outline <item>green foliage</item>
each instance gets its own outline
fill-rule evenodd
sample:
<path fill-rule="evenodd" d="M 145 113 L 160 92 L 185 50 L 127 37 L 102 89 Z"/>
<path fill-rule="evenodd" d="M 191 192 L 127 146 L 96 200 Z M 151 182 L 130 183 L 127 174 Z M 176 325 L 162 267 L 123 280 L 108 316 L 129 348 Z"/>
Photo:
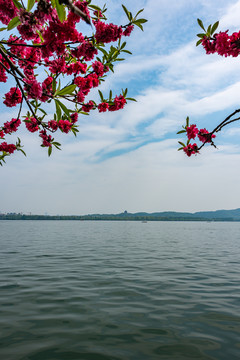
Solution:
<path fill-rule="evenodd" d="M 7 30 L 11 30 L 17 26 L 20 25 L 20 21 L 18 16 L 17 16 L 13 18 L 9 23 L 7 27 Z"/>
<path fill-rule="evenodd" d="M 66 14 L 65 7 L 63 5 L 59 4 L 59 1 L 57 0 L 53 1 L 55 2 L 55 5 L 59 19 L 62 22 L 66 20 Z M 54 2 L 51 0 L 52 4 Z"/>
<path fill-rule="evenodd" d="M 27 11 L 30 11 L 33 7 L 35 3 L 35 0 L 28 0 L 27 9 Z"/>
<path fill-rule="evenodd" d="M 124 11 L 127 16 L 130 23 L 131 24 L 138 26 L 143 32 L 143 26 L 141 25 L 147 22 L 147 20 L 143 18 L 137 19 L 137 17 L 144 9 L 139 10 L 135 16 L 134 18 L 132 14 L 129 10 L 128 12 L 127 8 L 123 5 L 122 6 Z"/>
<path fill-rule="evenodd" d="M 22 3 L 21 5 L 20 1 L 16 0 L 12 0 L 17 9 L 23 8 Z"/>
<path fill-rule="evenodd" d="M 205 37 L 209 38 L 213 38 L 212 37 L 217 29 L 219 25 L 219 21 L 216 22 L 212 25 L 210 24 L 207 29 L 207 31 L 205 28 L 202 21 L 199 19 L 197 19 L 197 21 L 199 25 L 204 31 L 204 33 L 201 33 L 197 34 L 197 37 L 201 38 L 196 42 L 196 46 L 198 46 L 202 43 L 202 39 Z"/>

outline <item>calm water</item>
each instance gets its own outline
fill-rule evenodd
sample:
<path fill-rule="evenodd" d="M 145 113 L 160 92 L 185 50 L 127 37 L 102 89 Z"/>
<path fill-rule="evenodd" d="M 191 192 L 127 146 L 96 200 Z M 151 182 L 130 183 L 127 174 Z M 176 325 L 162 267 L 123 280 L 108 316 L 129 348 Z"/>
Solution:
<path fill-rule="evenodd" d="M 240 358 L 240 223 L 158 222 L 114 222 L 60 221 L 0 221 L 0 358 L 5 360 L 141 360 L 162 359 L 175 360 L 188 359 L 231 360 Z"/>

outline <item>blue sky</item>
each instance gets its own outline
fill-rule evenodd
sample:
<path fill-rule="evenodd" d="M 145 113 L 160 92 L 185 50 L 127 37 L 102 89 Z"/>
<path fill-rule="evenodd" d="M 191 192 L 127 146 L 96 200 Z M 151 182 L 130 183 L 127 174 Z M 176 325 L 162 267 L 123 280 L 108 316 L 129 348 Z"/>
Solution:
<path fill-rule="evenodd" d="M 122 88 L 129 87 L 129 96 L 137 98 L 137 103 L 129 102 L 125 109 L 116 113 L 100 114 L 93 112 L 79 120 L 79 134 L 77 138 L 67 135 L 61 135 L 54 137 L 62 142 L 62 151 L 54 151 L 49 159 L 45 150 L 40 147 L 40 139 L 36 136 L 22 131 L 21 135 L 27 154 L 27 158 L 18 153 L 7 160 L 7 164 L 1 168 L 0 185 L 2 189 L 0 211 L 11 212 L 62 214 L 117 213 L 126 210 L 130 212 L 145 211 L 149 212 L 162 211 L 195 211 L 239 208 L 240 204 L 239 184 L 240 176 L 240 148 L 239 144 L 240 128 L 237 123 L 225 129 L 216 138 L 217 150 L 206 146 L 197 157 L 188 158 L 177 150 L 180 137 L 175 134 L 184 123 L 187 116 L 201 127 L 213 128 L 217 121 L 221 121 L 230 113 L 239 107 L 240 79 L 240 58 L 226 59 L 215 55 L 207 56 L 201 47 L 195 47 L 196 35 L 199 31 L 196 19 L 201 18 L 205 25 L 220 20 L 219 30 L 239 31 L 240 1 L 228 0 L 220 0 L 216 6 L 216 0 L 172 0 L 170 4 L 168 0 L 160 0 L 102 1 L 98 0 L 95 4 L 107 3 L 109 21 L 117 23 L 126 23 L 126 17 L 121 8 L 121 2 L 134 13 L 141 8 L 145 9 L 143 15 L 148 21 L 143 32 L 137 28 L 128 42 L 128 48 L 133 54 L 117 65 L 114 74 L 110 75 L 101 87 L 102 92 L 107 94 L 110 87 L 114 94 L 119 94 Z M 13 110 L 1 107 L 2 122 L 15 115 Z M 97 93 L 92 93 L 92 98 L 97 99 Z"/>

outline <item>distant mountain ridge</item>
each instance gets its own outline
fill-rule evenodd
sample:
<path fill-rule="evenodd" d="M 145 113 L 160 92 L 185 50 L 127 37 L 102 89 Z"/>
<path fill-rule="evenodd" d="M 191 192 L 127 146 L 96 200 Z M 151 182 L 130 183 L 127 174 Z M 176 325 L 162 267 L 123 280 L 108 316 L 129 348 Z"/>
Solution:
<path fill-rule="evenodd" d="M 169 211 L 149 213 L 145 212 L 129 213 L 125 211 L 119 214 L 99 214 L 77 215 L 32 215 L 11 213 L 5 214 L 0 214 L 0 220 L 109 220 L 120 220 L 149 221 L 240 221 L 240 208 L 237 209 L 231 210 L 203 211 L 194 213 L 184 212 L 179 212 Z"/>
<path fill-rule="evenodd" d="M 194 220 L 192 219 L 198 218 L 196 219 L 203 218 L 208 220 L 221 219 L 226 219 L 236 221 L 240 221 L 240 208 L 237 209 L 229 210 L 204 211 L 192 213 L 186 212 L 177 212 L 171 211 L 157 212 L 151 213 L 143 212 L 133 213 L 129 213 L 125 212 L 118 215 L 125 216 L 140 216 L 157 217 L 178 218 L 188 218 Z"/>

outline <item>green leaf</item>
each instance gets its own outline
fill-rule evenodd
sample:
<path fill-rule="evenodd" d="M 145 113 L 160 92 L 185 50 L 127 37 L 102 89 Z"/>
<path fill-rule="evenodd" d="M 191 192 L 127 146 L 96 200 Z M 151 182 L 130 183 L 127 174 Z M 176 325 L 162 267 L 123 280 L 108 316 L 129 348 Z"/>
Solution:
<path fill-rule="evenodd" d="M 88 5 L 89 8 L 99 11 L 101 11 L 101 8 L 95 5 Z"/>
<path fill-rule="evenodd" d="M 197 37 L 201 38 L 201 39 L 207 35 L 204 33 L 200 33 L 196 35 L 198 36 Z"/>
<path fill-rule="evenodd" d="M 109 100 L 113 99 L 112 98 L 112 90 L 110 90 L 109 93 Z"/>
<path fill-rule="evenodd" d="M 122 7 L 127 16 L 130 21 L 131 21 L 130 14 L 130 13 L 124 5 L 122 3 Z"/>
<path fill-rule="evenodd" d="M 87 112 L 80 111 L 77 113 L 85 115 L 89 115 L 89 113 Z"/>
<path fill-rule="evenodd" d="M 114 74 L 114 69 L 113 64 L 108 64 L 108 66 L 111 72 L 112 71 Z"/>
<path fill-rule="evenodd" d="M 187 131 L 185 130 L 181 130 L 176 133 L 178 134 L 185 133 Z"/>
<path fill-rule="evenodd" d="M 138 24 L 136 19 L 136 22 L 133 23 L 137 26 L 143 31 L 143 27 L 139 22 Z"/>
<path fill-rule="evenodd" d="M 66 18 L 66 13 L 65 9 L 63 5 L 60 5 L 58 0 L 55 0 L 56 4 L 56 8 L 58 16 L 60 21 L 63 22 Z"/>
<path fill-rule="evenodd" d="M 99 95 L 102 102 L 104 102 L 104 98 L 102 93 L 99 89 L 98 91 Z"/>
<path fill-rule="evenodd" d="M 40 111 L 46 116 L 47 115 L 46 111 L 42 110 L 44 109 L 39 108 Z"/>
<path fill-rule="evenodd" d="M 55 93 L 58 93 L 60 91 L 61 85 L 61 81 L 59 78 L 58 86 Z"/>
<path fill-rule="evenodd" d="M 54 100 L 57 102 L 58 102 L 58 103 L 64 112 L 67 116 L 69 118 L 70 118 L 70 114 L 69 110 L 63 103 L 58 100 Z"/>
<path fill-rule="evenodd" d="M 137 100 L 133 98 L 128 98 L 130 97 L 126 98 L 126 100 L 128 100 L 132 101 L 137 102 Z"/>
<path fill-rule="evenodd" d="M 27 11 L 30 11 L 33 7 L 35 3 L 35 0 L 28 0 L 27 9 Z"/>
<path fill-rule="evenodd" d="M 211 25 L 209 25 L 207 29 L 207 33 L 210 34 L 211 32 Z"/>
<path fill-rule="evenodd" d="M 136 18 L 140 13 L 144 11 L 144 9 L 142 9 L 138 11 L 135 17 Z"/>
<path fill-rule="evenodd" d="M 132 54 L 133 53 L 128 50 L 123 50 L 121 51 L 129 54 L 132 55 Z"/>
<path fill-rule="evenodd" d="M 55 95 L 60 96 L 66 95 L 68 94 L 72 94 L 76 87 L 76 85 L 74 84 L 67 86 L 62 89 L 59 91 L 57 91 Z"/>
<path fill-rule="evenodd" d="M 197 21 L 200 27 L 206 32 L 206 31 L 201 20 L 199 19 L 197 19 Z"/>
<path fill-rule="evenodd" d="M 7 27 L 2 27 L 1 29 L 0 27 L 0 32 L 3 31 L 7 29 Z"/>
<path fill-rule="evenodd" d="M 52 7 L 55 8 L 56 8 L 56 1 L 55 0 L 51 0 Z"/>
<path fill-rule="evenodd" d="M 48 156 L 50 156 L 52 152 L 52 146 L 49 146 L 48 149 Z"/>
<path fill-rule="evenodd" d="M 21 24 L 20 20 L 19 22 L 19 17 L 17 16 L 13 18 L 9 23 L 7 27 L 8 30 L 10 30 Z"/>
<path fill-rule="evenodd" d="M 57 121 L 59 121 L 61 118 L 62 114 L 60 106 L 57 100 L 55 100 L 56 112 L 57 117 Z"/>
<path fill-rule="evenodd" d="M 17 150 L 20 151 L 26 156 L 26 154 L 24 150 L 20 148 Z"/>
<path fill-rule="evenodd" d="M 56 80 L 57 79 L 53 78 L 52 87 L 53 94 L 55 94 L 56 90 Z"/>
<path fill-rule="evenodd" d="M 186 126 L 189 127 L 189 117 L 187 115 L 186 122 Z"/>
<path fill-rule="evenodd" d="M 108 56 L 108 54 L 106 50 L 99 46 L 97 46 L 97 49 L 101 51 L 104 55 Z"/>
<path fill-rule="evenodd" d="M 138 19 L 134 21 L 134 23 L 138 22 L 139 23 L 146 23 L 148 20 L 141 18 L 142 19 Z"/>
<path fill-rule="evenodd" d="M 198 46 L 202 43 L 202 39 L 201 39 L 196 42 L 196 46 Z"/>
<path fill-rule="evenodd" d="M 38 30 L 36 30 L 36 32 L 39 36 L 42 42 L 44 42 L 44 39 L 41 32 Z M 37 44 L 36 43 L 36 45 L 37 45 Z"/>
<path fill-rule="evenodd" d="M 219 25 L 219 21 L 218 21 L 214 23 L 211 30 L 211 35 L 213 35 L 218 27 Z"/>
<path fill-rule="evenodd" d="M 185 147 L 185 144 L 182 142 L 178 141 L 178 143 L 184 147 Z"/>
<path fill-rule="evenodd" d="M 17 0 L 13 0 L 13 2 L 17 9 L 23 8 L 23 7 L 19 1 Z"/>
<path fill-rule="evenodd" d="M 120 48 L 121 50 L 126 46 L 126 42 L 123 42 Z"/>

